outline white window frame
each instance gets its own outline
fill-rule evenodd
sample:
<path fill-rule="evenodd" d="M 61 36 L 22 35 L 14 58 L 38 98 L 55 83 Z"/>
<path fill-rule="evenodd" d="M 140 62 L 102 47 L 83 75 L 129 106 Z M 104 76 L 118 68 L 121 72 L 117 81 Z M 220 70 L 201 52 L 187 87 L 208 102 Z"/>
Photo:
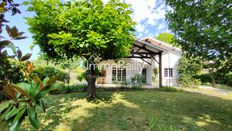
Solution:
<path fill-rule="evenodd" d="M 119 68 L 113 67 L 112 72 L 112 81 L 121 82 L 126 81 L 126 68 L 122 68 L 122 67 Z"/>
<path fill-rule="evenodd" d="M 173 68 L 164 68 L 164 77 L 167 77 L 172 78 L 173 76 L 173 72 L 174 72 Z"/>

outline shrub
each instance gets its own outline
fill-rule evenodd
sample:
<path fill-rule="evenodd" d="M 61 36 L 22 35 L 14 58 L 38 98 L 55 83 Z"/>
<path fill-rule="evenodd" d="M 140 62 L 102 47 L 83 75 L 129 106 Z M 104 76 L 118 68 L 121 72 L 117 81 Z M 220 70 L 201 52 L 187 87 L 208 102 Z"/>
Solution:
<path fill-rule="evenodd" d="M 49 93 L 54 94 L 58 94 L 69 93 L 78 92 L 82 92 L 87 90 L 87 85 L 83 84 L 79 85 L 75 85 L 69 86 L 63 86 L 60 88 L 53 89 L 52 87 L 52 91 Z"/>
<path fill-rule="evenodd" d="M 69 86 L 65 86 L 62 91 L 67 93 L 76 92 L 85 91 L 87 89 L 87 85 L 83 84 L 84 85 L 79 85 Z"/>
<path fill-rule="evenodd" d="M 218 70 L 215 75 L 215 80 L 217 84 L 221 84 L 230 86 L 231 88 L 232 86 L 232 72 L 226 71 L 228 72 L 226 72 L 219 70 Z"/>
<path fill-rule="evenodd" d="M 194 88 L 198 86 L 196 85 L 200 85 L 201 84 L 200 80 L 196 79 L 189 75 L 185 75 L 183 74 L 181 75 L 180 75 L 177 81 L 180 87 Z"/>
<path fill-rule="evenodd" d="M 69 80 L 69 76 L 68 73 L 66 73 L 60 70 L 53 67 L 47 66 L 45 67 L 39 67 L 34 70 L 32 74 L 32 76 L 37 76 L 41 78 L 42 79 L 47 78 L 45 77 L 49 76 L 47 77 L 56 76 L 58 81 L 67 82 Z"/>
<path fill-rule="evenodd" d="M 211 83 L 212 80 L 210 74 L 208 73 L 204 74 L 195 75 L 194 78 L 198 79 L 202 82 L 200 83 Z"/>
<path fill-rule="evenodd" d="M 200 81 L 194 77 L 197 73 L 198 75 L 202 69 L 202 64 L 198 59 L 194 58 L 188 58 L 184 56 L 183 55 L 179 61 L 178 67 L 178 71 L 180 75 L 177 82 L 178 82 L 179 86 L 184 87 L 188 87 L 192 88 L 195 87 L 200 84 Z"/>
<path fill-rule="evenodd" d="M 140 74 L 136 74 L 132 77 L 131 78 L 131 83 L 134 84 L 142 84 L 145 78 Z"/>
<path fill-rule="evenodd" d="M 218 84 L 226 85 L 232 87 L 232 73 L 228 72 L 229 73 L 220 72 L 220 70 L 216 72 L 215 71 L 214 77 L 215 75 L 215 83 Z M 195 78 L 199 79 L 202 83 L 207 84 L 207 83 L 211 83 L 212 79 L 211 78 L 210 73 L 206 73 L 208 74 L 200 74 L 195 76 Z"/>

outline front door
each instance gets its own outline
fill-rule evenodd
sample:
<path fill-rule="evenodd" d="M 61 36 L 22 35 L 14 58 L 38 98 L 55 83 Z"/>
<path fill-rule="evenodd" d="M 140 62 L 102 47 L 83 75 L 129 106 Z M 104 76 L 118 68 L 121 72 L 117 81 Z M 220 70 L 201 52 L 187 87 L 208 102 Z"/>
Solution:
<path fill-rule="evenodd" d="M 145 67 L 142 71 L 142 83 L 146 84 L 147 76 L 147 69 Z"/>

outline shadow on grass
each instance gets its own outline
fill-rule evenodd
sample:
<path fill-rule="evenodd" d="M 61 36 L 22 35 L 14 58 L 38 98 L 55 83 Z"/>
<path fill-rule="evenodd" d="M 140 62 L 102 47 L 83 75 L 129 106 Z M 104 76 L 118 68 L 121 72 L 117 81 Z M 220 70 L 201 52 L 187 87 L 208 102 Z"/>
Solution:
<path fill-rule="evenodd" d="M 232 101 L 227 100 L 223 100 L 219 98 L 184 92 L 166 92 L 154 90 L 145 90 L 141 91 L 118 91 L 114 92 L 110 91 L 98 91 L 98 99 L 92 102 L 89 102 L 85 99 L 86 95 L 85 93 L 77 93 L 54 95 L 50 95 L 48 99 L 47 98 L 48 108 L 46 114 L 41 113 L 39 116 L 41 121 L 41 130 L 58 130 L 62 131 L 77 130 L 112 130 L 110 131 L 119 130 L 192 130 L 231 130 L 232 128 L 231 122 L 232 118 Z M 26 121 L 22 130 L 30 128 L 33 129 Z"/>

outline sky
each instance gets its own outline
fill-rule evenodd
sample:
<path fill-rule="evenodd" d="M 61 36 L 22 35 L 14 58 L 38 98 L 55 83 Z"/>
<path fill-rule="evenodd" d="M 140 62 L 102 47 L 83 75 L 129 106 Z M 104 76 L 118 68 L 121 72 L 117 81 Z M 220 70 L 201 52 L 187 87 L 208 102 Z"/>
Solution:
<path fill-rule="evenodd" d="M 141 38 L 149 36 L 151 37 L 155 37 L 159 34 L 163 32 L 169 32 L 167 24 L 165 20 L 165 13 L 167 9 L 169 8 L 165 6 L 164 0 L 122 0 L 125 2 L 131 5 L 131 10 L 133 11 L 132 18 L 137 24 L 135 27 L 136 31 L 135 35 L 136 35 L 137 38 Z M 5 17 L 8 21 L 11 21 L 7 24 L 11 27 L 16 26 L 20 32 L 25 32 L 24 36 L 27 36 L 27 38 L 22 40 L 13 41 L 13 43 L 17 46 L 22 50 L 23 54 L 30 53 L 32 53 L 31 61 L 37 58 L 40 51 L 39 47 L 35 46 L 32 51 L 30 48 L 33 42 L 32 34 L 30 33 L 28 29 L 29 27 L 26 22 L 25 17 L 34 17 L 32 16 L 36 14 L 35 13 L 26 11 L 27 7 L 23 5 L 19 7 L 21 14 L 16 14 L 16 15 L 12 17 L 10 13 L 7 13 Z M 21 4 L 23 0 L 14 0 L 15 2 Z M 3 32 L 3 36 L 6 36 L 6 32 Z M 103 0 L 105 3 L 109 0 Z"/>

